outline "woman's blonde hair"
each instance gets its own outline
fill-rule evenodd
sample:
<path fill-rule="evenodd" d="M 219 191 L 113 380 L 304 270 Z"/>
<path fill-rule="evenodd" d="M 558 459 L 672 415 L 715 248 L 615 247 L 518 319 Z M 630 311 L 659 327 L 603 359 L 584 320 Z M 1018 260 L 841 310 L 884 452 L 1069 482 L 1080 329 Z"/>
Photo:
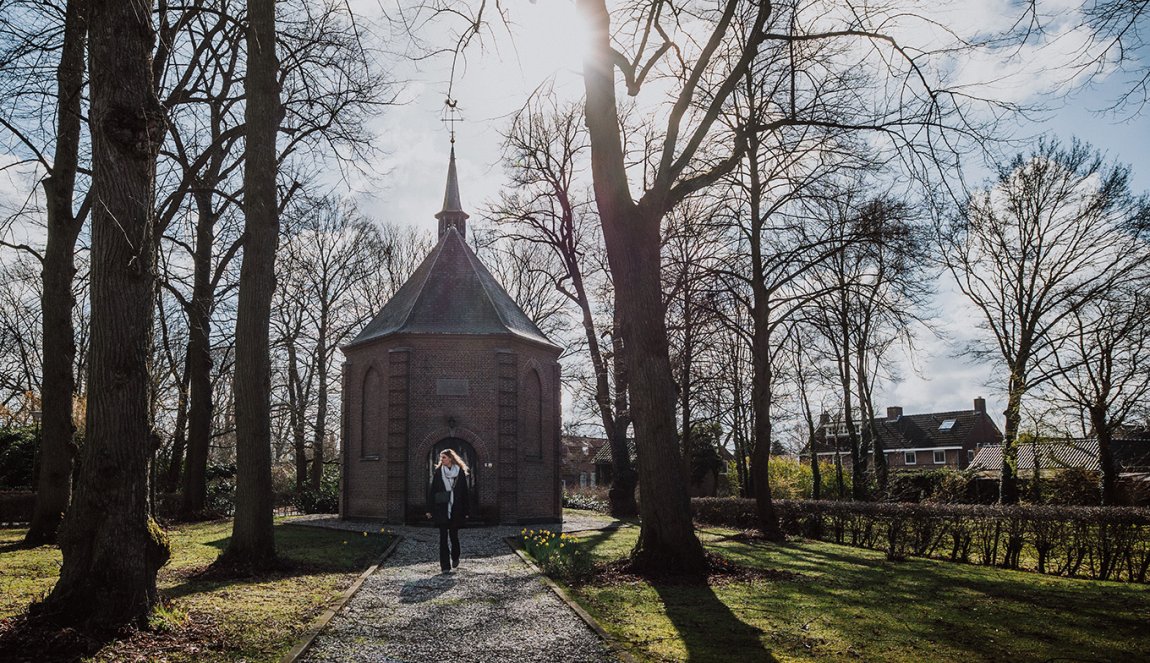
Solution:
<path fill-rule="evenodd" d="M 452 462 L 460 467 L 464 474 L 469 474 L 470 472 L 469 467 L 453 449 L 444 449 L 441 454 L 447 454 L 454 461 Z M 439 469 L 442 465 L 442 461 L 436 464 L 436 469 Z"/>

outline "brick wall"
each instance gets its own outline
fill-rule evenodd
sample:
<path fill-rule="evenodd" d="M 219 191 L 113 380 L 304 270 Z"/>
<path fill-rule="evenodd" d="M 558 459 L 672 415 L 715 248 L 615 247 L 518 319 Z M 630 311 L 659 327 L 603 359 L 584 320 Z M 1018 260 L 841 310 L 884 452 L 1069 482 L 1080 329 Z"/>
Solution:
<path fill-rule="evenodd" d="M 370 345 L 350 349 L 347 354 L 345 400 L 343 518 L 375 518 L 396 523 L 417 518 L 423 513 L 430 455 L 435 444 L 446 438 L 460 438 L 472 446 L 478 459 L 471 481 L 478 494 L 480 517 L 503 522 L 523 522 L 560 518 L 559 445 L 560 419 L 558 351 L 506 336 L 392 336 Z M 379 394 L 368 371 L 381 373 L 387 394 Z M 524 389 L 524 383 L 538 376 L 539 389 Z M 387 425 L 380 444 L 376 428 Z"/>

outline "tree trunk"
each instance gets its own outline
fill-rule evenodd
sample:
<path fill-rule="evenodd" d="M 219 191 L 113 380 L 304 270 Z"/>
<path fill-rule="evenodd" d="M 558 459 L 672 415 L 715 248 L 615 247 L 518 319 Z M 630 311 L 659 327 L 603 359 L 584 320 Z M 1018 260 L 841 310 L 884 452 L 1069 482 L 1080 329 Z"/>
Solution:
<path fill-rule="evenodd" d="M 1108 420 L 1105 404 L 1090 408 L 1091 425 L 1094 429 L 1099 449 L 1099 460 L 1101 475 L 1100 496 L 1102 506 L 1113 506 L 1117 503 L 1116 480 L 1116 471 L 1112 449 L 1112 428 Z"/>
<path fill-rule="evenodd" d="M 73 463 L 75 454 L 73 412 L 75 381 L 73 370 L 76 349 L 72 316 L 75 303 L 72 287 L 76 270 L 74 258 L 76 240 L 83 221 L 72 213 L 81 126 L 81 100 L 84 75 L 84 55 L 88 8 L 86 0 L 69 0 L 66 7 L 64 41 L 57 73 L 58 100 L 56 145 L 51 174 L 43 181 L 47 214 L 47 237 L 42 270 L 42 342 L 41 431 L 38 456 L 39 465 L 35 507 L 23 544 L 33 546 L 55 542 L 57 530 L 71 499 Z"/>
<path fill-rule="evenodd" d="M 596 376 L 595 397 L 602 423 L 612 451 L 612 484 L 608 493 L 611 515 L 617 519 L 638 516 L 638 506 L 635 496 L 637 484 L 637 474 L 632 465 L 627 440 L 627 431 L 630 426 L 626 369 L 624 362 L 624 349 L 617 320 L 612 330 L 612 359 L 615 377 L 615 398 L 612 402 L 606 359 L 601 351 L 589 300 L 577 260 L 571 259 L 568 263 L 568 270 L 581 312 L 584 331 Z"/>
<path fill-rule="evenodd" d="M 236 331 L 235 402 L 237 445 L 236 451 L 237 469 L 236 504 L 232 535 L 228 547 L 217 563 L 254 569 L 264 568 L 276 564 L 271 476 L 270 375 L 269 327 L 271 302 L 275 286 L 274 265 L 279 235 L 276 181 L 277 170 L 276 135 L 283 115 L 277 79 L 275 0 L 250 0 L 247 39 L 248 65 L 247 71 L 245 120 L 247 129 L 244 180 L 245 246 L 240 278 Z"/>
<path fill-rule="evenodd" d="M 751 471 L 754 475 L 754 493 L 759 529 L 767 540 L 782 542 L 785 538 L 780 527 L 778 516 L 773 504 L 769 479 L 769 469 L 772 429 L 771 423 L 772 379 L 769 352 L 769 337 L 766 293 L 759 274 L 754 280 L 753 287 L 755 299 L 753 306 L 754 327 L 752 337 L 752 406 L 754 410 L 754 447 Z M 756 262 L 756 267 L 762 263 Z"/>
<path fill-rule="evenodd" d="M 185 367 L 179 388 L 177 400 L 177 413 L 173 436 L 172 448 L 168 466 L 164 471 L 163 490 L 170 493 L 180 487 L 186 452 L 187 415 L 188 401 L 188 380 L 187 359 L 185 356 Z"/>
<path fill-rule="evenodd" d="M 189 334 L 187 367 L 189 391 L 187 459 L 182 483 L 183 487 L 180 514 L 183 519 L 193 519 L 205 516 L 207 488 L 206 477 L 210 446 L 213 410 L 211 372 L 213 363 L 210 340 L 211 328 L 211 315 L 214 297 L 211 279 L 215 216 L 212 209 L 211 192 L 200 188 L 195 194 L 198 212 L 193 260 L 193 293 L 187 312 L 189 320 Z"/>
<path fill-rule="evenodd" d="M 1019 493 L 1017 479 L 1017 438 L 1021 420 L 1021 400 L 1023 391 L 1019 380 L 1015 377 L 1017 373 L 1012 371 L 1008 393 L 1008 402 L 1005 414 L 1005 424 L 1001 463 L 1001 473 L 999 502 L 1005 504 L 1016 504 L 1019 499 Z"/>
<path fill-rule="evenodd" d="M 307 484 L 308 472 L 306 453 L 306 441 L 303 416 L 303 403 L 298 364 L 298 354 L 295 344 L 296 339 L 293 335 L 287 342 L 288 369 L 289 425 L 292 433 L 295 476 L 295 493 L 302 493 Z"/>
<path fill-rule="evenodd" d="M 328 379 L 328 362 L 326 338 L 328 331 L 328 317 L 325 310 L 321 317 L 316 350 L 316 369 L 318 373 L 318 381 L 316 422 L 313 443 L 313 452 L 310 482 L 311 488 L 316 491 L 320 490 L 322 484 L 324 455 L 323 446 L 326 434 Z"/>
<path fill-rule="evenodd" d="M 91 245 L 91 337 L 89 360 L 87 435 L 75 498 L 62 525 L 59 537 L 63 560 L 59 578 L 43 608 L 63 624 L 107 626 L 144 625 L 157 598 L 156 573 L 170 553 L 163 535 L 147 515 L 147 470 L 153 448 L 149 424 L 149 368 L 155 295 L 155 254 L 154 181 L 156 157 L 164 128 L 163 110 L 155 96 L 151 72 L 151 3 L 143 0 L 93 0 L 90 15 L 90 63 L 93 217 Z"/>
<path fill-rule="evenodd" d="M 615 289 L 617 307 L 622 315 L 622 337 L 626 347 L 626 362 L 638 458 L 641 519 L 640 535 L 630 558 L 639 572 L 698 576 L 706 573 L 707 561 L 701 544 L 694 532 L 677 439 L 674 406 L 675 396 L 661 292 L 660 223 L 664 210 L 657 200 L 642 208 L 631 200 L 623 155 L 609 34 L 609 18 L 604 0 L 577 0 L 578 7 L 591 23 L 594 41 L 584 63 L 586 118 L 592 150 L 591 160 L 594 189 Z"/>

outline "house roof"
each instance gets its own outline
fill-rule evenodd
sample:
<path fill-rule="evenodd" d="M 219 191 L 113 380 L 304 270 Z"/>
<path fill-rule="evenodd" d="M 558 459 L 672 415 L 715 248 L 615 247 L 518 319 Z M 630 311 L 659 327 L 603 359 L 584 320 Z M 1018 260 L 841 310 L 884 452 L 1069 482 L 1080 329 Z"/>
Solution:
<path fill-rule="evenodd" d="M 1019 475 L 1034 471 L 1035 450 L 1037 450 L 1039 471 L 1072 468 L 1079 468 L 1097 471 L 1099 467 L 1098 456 L 1098 446 L 1096 440 L 1058 440 L 1032 444 L 1024 443 L 1018 446 L 1016 470 Z M 997 473 L 1002 469 L 1002 445 L 980 447 L 968 468 L 974 471 Z"/>
<path fill-rule="evenodd" d="M 601 446 L 595 455 L 593 461 L 596 464 L 613 464 L 613 455 L 610 442 Z M 628 450 L 630 459 L 633 463 L 637 458 L 636 448 L 634 439 L 632 438 L 627 440 Z"/>
<path fill-rule="evenodd" d="M 1098 441 L 1092 438 L 1045 440 L 1037 444 L 1022 443 L 1018 445 L 1017 472 L 1021 477 L 1034 470 L 1034 455 L 1037 448 L 1040 471 L 1073 468 L 1078 468 L 1096 471 L 1100 469 Z M 1150 439 L 1117 439 L 1110 442 L 1113 458 L 1118 471 L 1150 471 Z M 968 468 L 972 470 L 996 474 L 1001 471 L 1002 455 L 1002 445 L 980 447 Z"/>
<path fill-rule="evenodd" d="M 398 334 L 506 335 L 545 345 L 558 350 L 521 309 L 481 262 L 465 241 L 461 231 L 466 215 L 459 207 L 459 195 L 453 148 L 443 209 L 436 217 L 441 217 L 439 242 L 409 278 L 354 340 L 343 346 L 349 348 Z"/>
<path fill-rule="evenodd" d="M 896 418 L 876 417 L 871 421 L 875 434 L 886 450 L 905 449 L 917 449 L 954 446 L 961 447 L 974 446 L 970 439 L 972 434 L 980 430 L 984 433 L 991 430 L 1000 440 L 1001 436 L 996 425 L 984 412 L 977 410 L 965 410 L 922 414 L 900 415 Z M 816 432 L 815 450 L 819 453 L 834 452 L 837 446 L 841 452 L 847 449 L 846 436 L 828 438 L 826 431 L 834 432 L 834 423 L 821 425 Z"/>

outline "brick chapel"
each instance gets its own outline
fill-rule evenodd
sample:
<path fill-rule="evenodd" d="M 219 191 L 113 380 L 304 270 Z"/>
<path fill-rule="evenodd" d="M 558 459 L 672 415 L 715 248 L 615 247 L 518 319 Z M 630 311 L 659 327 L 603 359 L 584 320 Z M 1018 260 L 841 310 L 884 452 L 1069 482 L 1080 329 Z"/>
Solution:
<path fill-rule="evenodd" d="M 557 521 L 561 518 L 559 348 L 544 335 L 489 272 L 465 241 L 468 215 L 461 206 L 454 149 L 452 145 L 443 208 L 438 214 L 438 242 L 412 275 L 354 340 L 342 347 L 346 360 L 343 364 L 341 518 L 374 519 L 389 523 L 419 523 L 424 519 L 426 486 L 441 449 L 454 448 L 471 467 L 472 522 L 521 523 Z"/>

